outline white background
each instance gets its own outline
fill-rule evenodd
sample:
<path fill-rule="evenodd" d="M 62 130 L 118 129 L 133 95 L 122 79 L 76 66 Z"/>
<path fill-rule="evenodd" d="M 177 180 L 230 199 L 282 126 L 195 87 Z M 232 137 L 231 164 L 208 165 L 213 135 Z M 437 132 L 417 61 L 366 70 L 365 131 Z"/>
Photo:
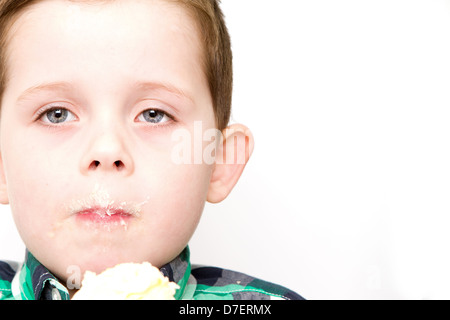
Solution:
<path fill-rule="evenodd" d="M 191 243 L 192 262 L 229 268 L 247 273 L 288 287 L 309 299 L 417 299 L 450 298 L 450 123 L 450 0 L 241 0 L 223 0 L 223 7 L 233 42 L 235 73 L 233 121 L 245 124 L 252 130 L 256 141 L 254 154 L 235 190 L 222 204 L 206 206 L 204 217 Z M 0 213 L 0 258 L 19 260 L 23 259 L 23 246 L 15 232 L 7 206 Z"/>

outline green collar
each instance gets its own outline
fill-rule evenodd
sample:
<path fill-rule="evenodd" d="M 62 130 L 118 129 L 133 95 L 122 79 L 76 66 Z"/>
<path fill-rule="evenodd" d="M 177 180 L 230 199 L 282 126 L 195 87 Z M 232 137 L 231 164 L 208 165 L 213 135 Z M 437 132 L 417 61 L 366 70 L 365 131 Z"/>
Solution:
<path fill-rule="evenodd" d="M 66 287 L 44 266 L 27 250 L 25 260 L 19 272 L 17 272 L 11 284 L 12 293 L 15 299 L 22 300 L 43 300 L 52 299 L 69 300 L 69 293 Z M 191 276 L 190 254 L 189 247 L 186 247 L 180 255 L 172 261 L 159 269 L 171 282 L 175 282 L 180 286 L 175 295 L 175 299 L 192 299 L 195 290 L 191 290 L 189 284 Z"/>

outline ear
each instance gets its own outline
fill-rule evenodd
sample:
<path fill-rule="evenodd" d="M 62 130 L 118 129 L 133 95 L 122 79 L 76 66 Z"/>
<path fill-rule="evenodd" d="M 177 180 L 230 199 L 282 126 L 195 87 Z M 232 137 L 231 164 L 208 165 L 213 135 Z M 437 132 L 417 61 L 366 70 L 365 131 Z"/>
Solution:
<path fill-rule="evenodd" d="M 5 205 L 9 204 L 9 199 L 7 190 L 7 186 L 5 174 L 4 170 L 3 159 L 0 151 L 0 204 L 5 204 Z"/>
<path fill-rule="evenodd" d="M 222 139 L 217 148 L 215 166 L 213 170 L 207 197 L 207 201 L 211 203 L 218 203 L 224 200 L 229 194 L 236 184 L 249 160 L 254 148 L 254 140 L 251 131 L 243 125 L 239 124 L 233 124 L 225 129 L 222 133 Z"/>

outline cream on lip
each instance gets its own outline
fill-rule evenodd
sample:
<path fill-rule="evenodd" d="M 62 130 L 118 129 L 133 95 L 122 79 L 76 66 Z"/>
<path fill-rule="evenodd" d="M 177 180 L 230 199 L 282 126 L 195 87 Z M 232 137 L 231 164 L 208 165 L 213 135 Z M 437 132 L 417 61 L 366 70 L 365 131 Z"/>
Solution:
<path fill-rule="evenodd" d="M 139 217 L 141 213 L 143 205 L 145 205 L 148 201 L 148 197 L 144 202 L 123 201 L 116 203 L 110 196 L 106 189 L 98 184 L 95 184 L 93 191 L 85 198 L 71 200 L 67 206 L 68 210 L 71 215 L 87 213 L 95 213 L 102 217 L 112 216 L 117 214 L 128 215 L 134 217 Z"/>

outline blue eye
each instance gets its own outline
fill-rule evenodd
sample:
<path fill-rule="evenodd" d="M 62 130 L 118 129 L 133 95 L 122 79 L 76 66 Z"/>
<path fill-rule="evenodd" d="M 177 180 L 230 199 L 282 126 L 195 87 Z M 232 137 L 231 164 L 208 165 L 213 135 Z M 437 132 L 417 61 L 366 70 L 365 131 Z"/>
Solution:
<path fill-rule="evenodd" d="M 167 122 L 171 120 L 171 117 L 164 112 L 160 110 L 152 109 L 151 109 L 143 111 L 137 118 L 139 121 L 146 122 L 157 124 Z"/>
<path fill-rule="evenodd" d="M 76 117 L 73 113 L 66 109 L 62 108 L 52 108 L 52 109 L 45 111 L 40 117 L 41 120 L 46 123 L 57 124 L 58 124 L 70 121 L 75 121 Z"/>

